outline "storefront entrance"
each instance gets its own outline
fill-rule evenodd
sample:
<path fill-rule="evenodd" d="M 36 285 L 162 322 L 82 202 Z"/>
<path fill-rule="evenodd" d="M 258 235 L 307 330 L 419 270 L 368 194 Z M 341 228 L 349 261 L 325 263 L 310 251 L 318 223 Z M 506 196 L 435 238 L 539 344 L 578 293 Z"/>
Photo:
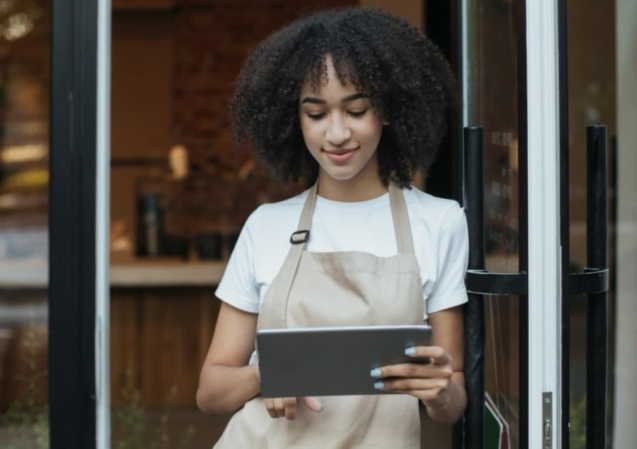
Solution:
<path fill-rule="evenodd" d="M 50 435 L 51 448 L 211 447 L 227 419 L 206 417 L 195 408 L 196 379 L 214 328 L 218 304 L 213 293 L 243 221 L 259 203 L 291 196 L 303 186 L 280 187 L 259 173 L 248 156 L 230 153 L 224 105 L 250 39 L 256 40 L 298 15 L 298 5 L 272 7 L 271 2 L 227 2 L 175 0 L 109 0 L 0 1 L 0 16 L 7 19 L 0 55 L 5 128 L 0 155 L 0 352 L 0 418 L 0 446 L 45 447 Z M 471 253 L 467 285 L 472 295 L 466 316 L 466 372 L 470 402 L 464 422 L 451 431 L 453 448 L 488 449 L 492 447 L 602 449 L 612 440 L 613 381 L 615 300 L 614 279 L 617 150 L 616 145 L 614 71 L 597 73 L 583 63 L 583 47 L 596 53 L 600 66 L 615 67 L 604 40 L 614 28 L 615 6 L 594 11 L 564 0 L 459 0 L 445 9 L 435 0 L 384 3 L 439 40 L 459 76 L 459 108 L 435 174 L 418 182 L 436 194 L 457 199 L 465 208 L 470 225 Z M 189 157 L 187 176 L 173 177 L 185 149 Z M 595 20 L 603 22 L 594 47 L 586 38 Z M 358 3 L 345 0 L 312 2 L 319 9 Z M 9 387 L 13 378 L 27 379 L 17 391 Z M 31 104 L 40 115 L 18 107 Z"/>

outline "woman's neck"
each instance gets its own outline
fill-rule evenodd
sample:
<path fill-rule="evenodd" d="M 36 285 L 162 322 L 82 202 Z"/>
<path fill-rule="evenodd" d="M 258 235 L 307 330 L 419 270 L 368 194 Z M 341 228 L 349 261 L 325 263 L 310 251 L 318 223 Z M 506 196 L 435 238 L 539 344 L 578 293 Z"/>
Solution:
<path fill-rule="evenodd" d="M 321 169 L 318 179 L 318 194 L 322 197 L 330 200 L 342 202 L 357 202 L 369 200 L 379 197 L 387 192 L 387 188 L 382 182 L 377 172 L 366 174 L 363 172 L 351 179 L 347 180 L 338 180 L 331 177 Z"/>

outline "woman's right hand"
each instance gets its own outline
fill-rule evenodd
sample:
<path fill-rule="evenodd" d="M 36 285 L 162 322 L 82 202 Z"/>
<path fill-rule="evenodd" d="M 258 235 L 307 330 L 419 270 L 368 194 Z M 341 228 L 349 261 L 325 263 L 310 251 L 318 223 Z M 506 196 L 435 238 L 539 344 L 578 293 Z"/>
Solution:
<path fill-rule="evenodd" d="M 277 418 L 284 417 L 289 420 L 294 420 L 296 417 L 297 407 L 299 403 L 302 404 L 314 412 L 319 413 L 323 411 L 323 407 L 316 397 L 303 397 L 299 398 L 263 398 L 269 415 L 273 418 Z"/>

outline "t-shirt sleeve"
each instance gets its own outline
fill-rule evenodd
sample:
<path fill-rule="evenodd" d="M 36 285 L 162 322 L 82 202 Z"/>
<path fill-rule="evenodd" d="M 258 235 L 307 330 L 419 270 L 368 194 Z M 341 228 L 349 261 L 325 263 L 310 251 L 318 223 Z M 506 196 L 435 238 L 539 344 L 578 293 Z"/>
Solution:
<path fill-rule="evenodd" d="M 254 264 L 254 257 L 255 237 L 258 227 L 258 208 L 247 220 L 239 236 L 224 273 L 215 294 L 221 300 L 232 306 L 244 311 L 258 314 L 260 302 L 259 292 L 255 281 Z"/>
<path fill-rule="evenodd" d="M 430 314 L 466 303 L 468 299 L 465 280 L 468 264 L 469 247 L 467 222 L 463 209 L 455 203 L 446 210 L 442 219 L 439 234 L 437 253 L 437 278 L 432 292 L 427 301 L 427 313 Z"/>

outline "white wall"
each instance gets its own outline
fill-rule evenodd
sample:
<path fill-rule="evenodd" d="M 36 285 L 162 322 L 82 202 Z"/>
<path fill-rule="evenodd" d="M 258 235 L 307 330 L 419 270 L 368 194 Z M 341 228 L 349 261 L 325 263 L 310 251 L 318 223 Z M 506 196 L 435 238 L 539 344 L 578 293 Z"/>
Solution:
<path fill-rule="evenodd" d="M 637 177 L 635 173 L 637 169 L 637 2 L 633 0 L 617 0 L 616 8 L 617 52 L 617 107 L 618 129 L 618 216 L 617 253 L 617 309 L 616 348 L 617 352 L 615 382 L 614 447 L 618 449 L 635 447 L 637 438 L 637 329 L 635 322 L 637 318 Z"/>

